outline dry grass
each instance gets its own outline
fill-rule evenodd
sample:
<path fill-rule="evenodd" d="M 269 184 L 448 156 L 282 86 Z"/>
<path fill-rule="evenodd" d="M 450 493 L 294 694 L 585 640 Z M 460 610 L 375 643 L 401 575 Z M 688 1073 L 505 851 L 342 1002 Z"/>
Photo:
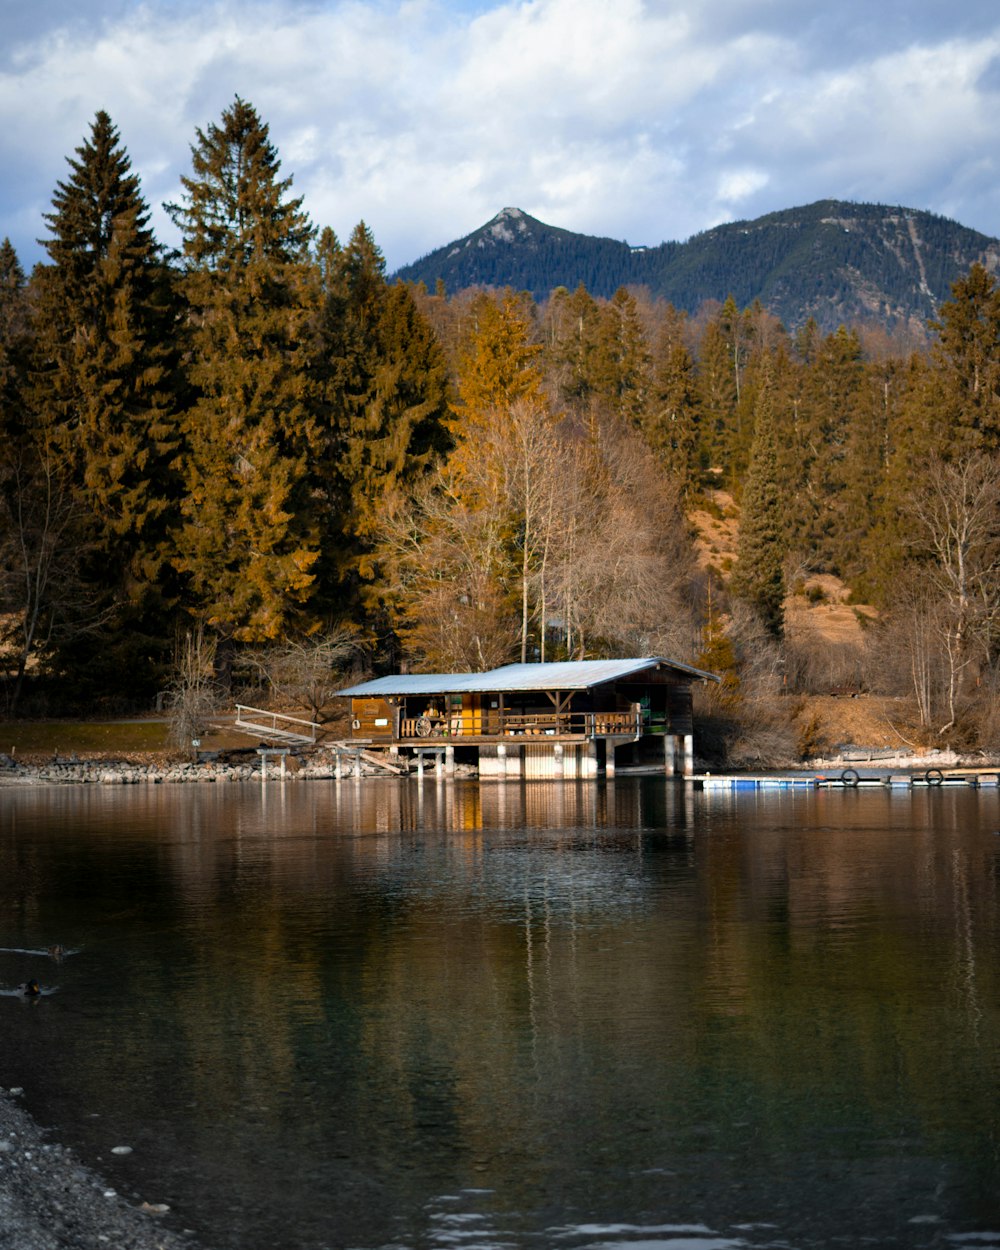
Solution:
<path fill-rule="evenodd" d="M 136 763 L 151 763 L 186 757 L 186 753 L 170 746 L 168 723 L 162 717 L 112 722 L 50 721 L 0 721 L 0 753 L 8 754 L 25 763 L 42 763 L 57 757 L 63 759 L 121 759 Z M 219 715 L 218 722 L 201 739 L 201 751 L 225 751 L 257 746 L 257 741 L 253 737 L 226 728 L 225 722 L 232 719 L 232 713 Z M 345 736 L 348 732 L 346 712 L 339 707 L 326 709 L 330 717 L 319 737 L 330 739 Z M 302 716 L 302 709 L 292 709 L 290 714 Z"/>
<path fill-rule="evenodd" d="M 911 709 L 907 700 L 873 695 L 860 695 L 856 697 L 838 697 L 827 695 L 800 696 L 796 700 L 795 724 L 801 735 L 808 737 L 812 745 L 811 755 L 828 755 L 841 745 L 850 744 L 906 751 L 916 744 L 910 716 Z"/>

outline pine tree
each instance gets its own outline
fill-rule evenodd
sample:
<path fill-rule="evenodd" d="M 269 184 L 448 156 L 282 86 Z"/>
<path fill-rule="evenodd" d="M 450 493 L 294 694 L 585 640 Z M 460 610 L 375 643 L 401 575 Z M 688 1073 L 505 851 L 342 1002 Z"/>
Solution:
<path fill-rule="evenodd" d="M 548 331 L 546 338 L 546 355 L 547 371 L 554 379 L 559 397 L 566 403 L 578 408 L 585 408 L 595 391 L 596 381 L 594 370 L 598 331 L 601 320 L 601 308 L 581 283 L 571 295 L 564 287 L 553 292 L 547 311 Z"/>
<path fill-rule="evenodd" d="M 711 469 L 718 471 L 724 481 L 733 484 L 734 476 L 731 454 L 735 434 L 742 376 L 743 357 L 740 344 L 735 335 L 733 322 L 739 313 L 731 297 L 705 327 L 701 335 L 698 353 L 698 369 L 699 405 L 702 414 L 701 429 L 702 458 Z"/>
<path fill-rule="evenodd" d="M 35 404 L 62 432 L 79 496 L 102 530 L 106 559 L 138 582 L 156 572 L 153 548 L 162 538 L 161 520 L 169 505 L 168 463 L 176 447 L 171 370 L 172 309 L 167 277 L 136 176 L 109 115 L 98 112 L 89 137 L 69 162 L 73 175 L 53 195 L 53 211 L 44 216 L 53 237 L 44 243 L 52 263 L 37 272 L 38 303 L 37 326 L 42 359 Z"/>
<path fill-rule="evenodd" d="M 178 570 L 188 579 L 197 612 L 220 634 L 246 640 L 274 639 L 293 622 L 308 622 L 308 603 L 314 589 L 319 533 L 307 463 L 315 440 L 309 366 L 312 342 L 310 329 L 319 297 L 308 248 L 314 233 L 298 199 L 287 198 L 292 179 L 279 177 L 280 162 L 265 125 L 251 105 L 238 98 L 205 132 L 199 129 L 192 150 L 192 175 L 182 178 L 183 202 L 168 209 L 183 233 L 184 289 L 189 308 L 188 381 L 195 395 L 185 419 L 183 520 L 174 557 Z"/>
<path fill-rule="evenodd" d="M 975 264 L 968 274 L 953 285 L 952 298 L 941 306 L 938 321 L 933 325 L 939 336 L 933 352 L 938 384 L 936 434 L 944 454 L 960 453 L 973 446 L 990 451 L 1000 448 L 1000 288 L 982 265 Z"/>
<path fill-rule="evenodd" d="M 780 637 L 783 631 L 784 575 L 784 559 L 786 552 L 786 526 L 777 472 L 777 453 L 773 404 L 773 379 L 768 365 L 761 378 L 754 415 L 754 432 L 749 469 L 743 493 L 737 560 L 730 585 L 731 594 L 750 604 L 773 635 Z"/>
<path fill-rule="evenodd" d="M 7 445 L 23 426 L 25 401 L 24 394 L 28 381 L 29 315 L 25 275 L 10 240 L 6 237 L 0 245 L 0 443 Z"/>
<path fill-rule="evenodd" d="M 459 434 L 466 423 L 488 420 L 520 398 L 530 399 L 541 392 L 541 379 L 538 358 L 542 347 L 532 341 L 529 321 L 514 295 L 507 291 L 499 301 L 483 293 L 474 300 L 470 313 L 471 328 L 459 361 L 457 383 L 458 401 L 451 406 L 456 416 L 449 424 L 453 432 Z"/>
<path fill-rule="evenodd" d="M 910 554 L 909 523 L 905 515 L 906 503 L 913 490 L 913 464 L 926 462 L 926 452 L 909 424 L 913 391 L 920 389 L 922 377 L 929 371 L 925 356 L 919 355 L 909 363 L 890 359 L 868 366 L 869 407 L 872 412 L 871 464 L 861 473 L 862 482 L 870 488 L 867 522 L 859 545 L 847 569 L 853 588 L 864 601 L 880 605 L 889 601 L 898 575 Z M 858 510 L 860 501 L 854 500 L 850 510 L 853 516 Z"/>
<path fill-rule="evenodd" d="M 36 442 L 50 471 L 57 466 L 87 528 L 79 537 L 79 570 L 88 606 L 79 631 L 65 630 L 59 661 L 92 678 L 96 688 L 113 689 L 127 677 L 132 693 L 144 677 L 155 688 L 164 655 L 171 587 L 162 555 L 176 489 L 170 468 L 177 446 L 173 334 L 176 314 L 170 279 L 149 223 L 149 213 L 128 156 L 107 113 L 98 112 L 88 137 L 69 161 L 71 175 L 57 186 L 46 221 L 51 237 L 43 242 L 50 262 L 37 267 L 32 280 L 36 360 L 29 403 Z"/>
<path fill-rule="evenodd" d="M 670 306 L 663 322 L 657 347 L 653 378 L 653 397 L 643 416 L 642 424 L 647 440 L 666 470 L 680 479 L 689 493 L 697 489 L 700 477 L 699 440 L 700 410 L 694 361 L 684 338 L 686 316 Z"/>
<path fill-rule="evenodd" d="M 84 511 L 75 492 L 62 430 L 50 420 L 40 418 L 33 408 L 33 326 L 29 294 L 14 250 L 6 240 L 0 247 L 0 642 L 9 676 L 4 702 L 10 715 L 17 713 L 30 665 L 37 670 L 66 657 L 70 643 L 92 636 L 107 610 L 107 586 L 87 584 L 81 574 L 94 569 L 94 519 Z M 82 693 L 87 689 L 83 672 L 76 672 L 73 692 Z M 132 673 L 132 685 L 143 677 L 141 671 Z"/>
<path fill-rule="evenodd" d="M 864 422 L 863 412 L 866 399 L 866 377 L 860 341 L 856 332 L 842 327 L 822 341 L 813 362 L 804 373 L 799 413 L 803 479 L 802 512 L 797 519 L 796 532 L 805 553 L 814 567 L 842 573 L 844 549 L 839 538 L 844 529 L 843 515 L 852 468 L 850 448 L 863 445 L 856 432 Z"/>
<path fill-rule="evenodd" d="M 355 599 L 372 577 L 371 556 L 373 537 L 388 499 L 396 492 L 409 489 L 447 444 L 442 422 L 447 412 L 447 369 L 433 331 L 418 310 L 409 287 L 386 284 L 383 257 L 366 225 L 361 222 L 343 250 L 330 230 L 322 233 L 318 254 L 323 277 L 323 302 L 319 325 L 316 370 L 322 393 L 318 438 L 320 451 L 314 462 L 318 490 L 326 500 L 323 579 L 328 594 Z"/>
<path fill-rule="evenodd" d="M 695 660 L 696 666 L 717 676 L 721 679 L 718 685 L 707 685 L 706 695 L 710 705 L 725 711 L 738 709 L 742 699 L 738 661 L 732 641 L 725 630 L 722 617 L 712 598 L 712 587 L 709 581 L 706 615 L 702 630 L 701 648 Z"/>
<path fill-rule="evenodd" d="M 23 605 L 23 584 L 18 557 L 19 544 L 17 518 L 26 500 L 23 496 L 25 454 L 29 444 L 25 392 L 28 381 L 29 316 L 24 273 L 10 240 L 5 238 L 0 248 L 0 635 L 7 649 L 19 631 L 18 615 Z"/>
<path fill-rule="evenodd" d="M 594 343 L 592 368 L 594 392 L 612 414 L 638 424 L 649 398 L 650 384 L 650 356 L 634 297 L 625 288 L 619 288 L 608 304 L 602 308 Z"/>

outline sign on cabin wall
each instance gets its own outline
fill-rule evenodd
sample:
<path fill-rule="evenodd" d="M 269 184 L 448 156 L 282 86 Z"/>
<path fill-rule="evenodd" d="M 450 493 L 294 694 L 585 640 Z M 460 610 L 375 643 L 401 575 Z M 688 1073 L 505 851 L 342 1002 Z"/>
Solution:
<path fill-rule="evenodd" d="M 352 698 L 352 738 L 391 741 L 393 737 L 394 710 L 385 700 L 374 698 Z"/>

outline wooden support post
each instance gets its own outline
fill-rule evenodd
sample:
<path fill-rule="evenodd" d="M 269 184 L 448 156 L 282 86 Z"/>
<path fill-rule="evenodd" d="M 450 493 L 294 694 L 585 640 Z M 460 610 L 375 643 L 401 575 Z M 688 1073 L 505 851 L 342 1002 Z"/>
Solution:
<path fill-rule="evenodd" d="M 663 736 L 664 752 L 664 771 L 667 776 L 673 776 L 675 771 L 675 742 L 674 735 L 668 733 Z"/>
<path fill-rule="evenodd" d="M 424 756 L 422 751 L 418 749 L 416 753 L 417 755 L 417 774 L 419 782 L 424 780 Z"/>
<path fill-rule="evenodd" d="M 683 777 L 689 777 L 693 776 L 694 768 L 693 735 L 689 734 L 683 736 Z"/>
<path fill-rule="evenodd" d="M 455 750 L 453 745 L 447 745 L 445 748 L 445 763 L 444 772 L 447 777 L 453 778 L 455 774 Z"/>
<path fill-rule="evenodd" d="M 616 767 L 615 760 L 615 744 L 613 739 L 609 738 L 605 740 L 606 742 L 606 766 L 605 773 L 607 777 L 612 778 L 615 776 Z"/>

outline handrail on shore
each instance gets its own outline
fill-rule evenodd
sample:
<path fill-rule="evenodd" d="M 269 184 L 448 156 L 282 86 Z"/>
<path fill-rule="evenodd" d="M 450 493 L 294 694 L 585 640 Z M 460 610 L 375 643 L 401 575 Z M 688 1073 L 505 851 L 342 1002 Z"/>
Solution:
<path fill-rule="evenodd" d="M 254 733 L 263 733 L 290 740 L 315 743 L 321 727 L 319 723 L 287 715 L 243 705 L 237 704 L 235 728 Z M 304 733 L 291 729 L 293 725 L 306 727 L 310 732 Z M 248 713 L 256 719 L 252 720 L 244 717 L 243 713 Z"/>

